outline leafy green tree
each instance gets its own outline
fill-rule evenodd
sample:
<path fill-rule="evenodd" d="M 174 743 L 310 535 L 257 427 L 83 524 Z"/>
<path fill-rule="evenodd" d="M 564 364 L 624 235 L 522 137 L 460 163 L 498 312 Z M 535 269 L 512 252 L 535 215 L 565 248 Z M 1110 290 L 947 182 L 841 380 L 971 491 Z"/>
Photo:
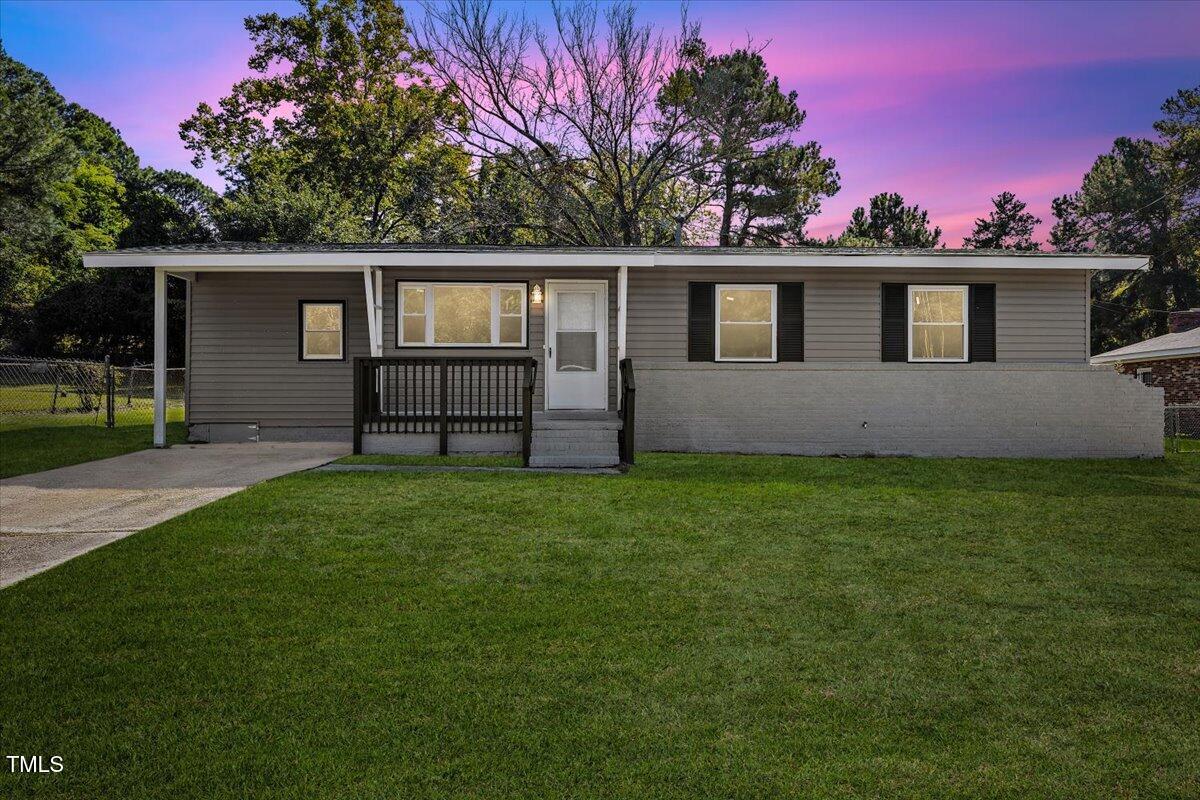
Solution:
<path fill-rule="evenodd" d="M 125 197 L 125 188 L 108 165 L 87 158 L 80 161 L 70 179 L 56 185 L 54 202 L 56 215 L 62 224 L 63 248 L 67 253 L 78 254 L 92 250 L 113 249 L 119 235 L 129 222 L 122 208 Z"/>
<path fill-rule="evenodd" d="M 63 117 L 65 103 L 46 78 L 8 56 L 0 43 L 0 348 L 11 346 L 26 311 L 54 279 L 46 256 L 45 245 L 59 234 L 61 225 L 56 215 L 57 186 L 71 178 L 77 163 L 77 155 L 66 132 Z"/>
<path fill-rule="evenodd" d="M 513 168 L 509 160 L 483 159 L 473 175 L 468 188 L 468 204 L 469 212 L 463 221 L 460 237 L 465 243 L 505 245 L 544 244 L 558 241 L 553 207 L 558 203 L 546 204 L 541 194 L 536 192 L 523 173 Z"/>
<path fill-rule="evenodd" d="M 972 234 L 964 239 L 963 246 L 967 248 L 1032 251 L 1040 249 L 1040 245 L 1032 239 L 1035 226 L 1041 223 L 1041 219 L 1026 211 L 1026 204 L 1018 199 L 1013 193 L 1005 191 L 992 199 L 993 209 L 986 218 L 977 218 Z"/>
<path fill-rule="evenodd" d="M 215 224 L 213 216 L 220 199 L 216 192 L 193 176 L 174 170 L 159 171 L 148 167 L 135 171 L 125 184 L 124 214 L 129 218 L 129 225 L 121 231 L 118 241 L 119 247 L 197 243 L 211 241 L 215 238 Z"/>
<path fill-rule="evenodd" d="M 1152 259 L 1148 270 L 1131 273 L 1098 272 L 1093 276 L 1092 352 L 1101 352 L 1166 332 L 1167 311 L 1200 305 L 1200 165 L 1197 155 L 1200 138 L 1200 87 L 1181 91 L 1162 105 L 1163 119 L 1155 124 L 1159 140 L 1118 138 L 1109 153 L 1099 156 L 1086 175 L 1078 192 L 1056 198 L 1051 207 L 1056 221 L 1051 233 L 1051 244 L 1060 251 L 1088 251 L 1147 254 Z"/>
<path fill-rule="evenodd" d="M 806 220 L 820 211 L 821 198 L 835 194 L 841 188 L 833 159 L 822 157 L 820 145 L 812 141 L 799 145 L 792 142 L 805 121 L 806 113 L 797 106 L 797 92 L 782 93 L 778 78 L 770 75 L 761 53 L 744 47 L 727 54 L 710 55 L 704 42 L 696 38 L 684 47 L 686 63 L 664 86 L 659 102 L 684 106 L 703 139 L 699 147 L 705 163 L 694 173 L 706 191 L 700 193 L 701 206 L 713 201 L 721 208 L 717 239 L 719 246 L 795 244 L 804 241 Z"/>
<path fill-rule="evenodd" d="M 76 103 L 68 103 L 63 109 L 62 116 L 67 136 L 79 154 L 95 163 L 103 164 L 123 183 L 134 177 L 140 168 L 139 159 L 135 152 L 124 140 L 112 124 Z"/>
<path fill-rule="evenodd" d="M 295 180 L 290 181 L 278 172 L 263 173 L 252 183 L 229 192 L 216 211 L 215 220 L 222 240 L 276 242 L 352 242 L 366 239 L 361 216 L 356 214 L 349 201 L 332 187 Z"/>
<path fill-rule="evenodd" d="M 840 237 L 831 243 L 846 246 L 863 246 L 929 248 L 936 247 L 940 241 L 941 227 L 930 227 L 928 214 L 917 205 L 907 206 L 899 193 L 880 193 L 869 200 L 869 210 L 859 206 L 852 212 L 849 225 Z"/>
<path fill-rule="evenodd" d="M 244 203 L 257 196 L 270 201 L 278 220 L 269 227 L 277 236 L 312 230 L 329 236 L 346 229 L 344 221 L 296 224 L 295 211 L 278 196 L 283 186 L 305 187 L 342 196 L 366 238 L 375 241 L 436 237 L 448 199 L 466 192 L 462 186 L 470 161 L 464 152 L 446 142 L 443 131 L 463 125 L 463 110 L 450 88 L 434 88 L 424 71 L 431 56 L 413 45 L 404 10 L 391 0 L 303 0 L 301 13 L 286 18 L 274 12 L 248 17 L 245 24 L 255 48 L 248 65 L 259 75 L 239 81 L 215 109 L 204 103 L 181 126 L 181 134 L 198 167 L 211 158 L 238 195 L 237 220 L 254 216 Z M 298 201 L 306 214 L 330 212 L 331 208 L 318 209 L 309 198 Z M 238 223 L 238 230 L 252 231 L 257 226 Z"/>
<path fill-rule="evenodd" d="M 46 78 L 0 52 L 0 347 L 33 354 L 66 355 L 94 358 L 106 355 L 151 357 L 152 278 L 149 270 L 83 270 L 81 256 L 87 250 L 128 246 L 204 241 L 212 238 L 211 209 L 216 194 L 191 176 L 140 167 L 137 156 L 111 124 L 77 104 L 66 103 Z M 171 287 L 170 324 L 181 334 L 183 312 L 178 287 Z"/>

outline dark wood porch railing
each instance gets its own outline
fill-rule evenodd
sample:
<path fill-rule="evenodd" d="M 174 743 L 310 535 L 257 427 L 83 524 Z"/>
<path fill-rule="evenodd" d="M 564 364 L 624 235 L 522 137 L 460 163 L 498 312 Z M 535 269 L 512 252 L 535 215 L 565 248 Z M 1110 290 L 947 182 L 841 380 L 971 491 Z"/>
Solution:
<path fill-rule="evenodd" d="M 362 453 L 362 434 L 382 434 L 435 433 L 439 435 L 439 453 L 447 454 L 449 433 L 522 433 L 522 459 L 528 467 L 532 435 L 532 400 L 537 364 L 532 357 L 419 358 L 401 357 L 360 357 L 354 359 L 354 453 Z"/>
<path fill-rule="evenodd" d="M 619 457 L 622 464 L 635 464 L 635 433 L 636 387 L 632 362 L 631 358 L 624 358 L 619 363 L 621 399 L 620 416 L 622 423 L 618 443 Z"/>

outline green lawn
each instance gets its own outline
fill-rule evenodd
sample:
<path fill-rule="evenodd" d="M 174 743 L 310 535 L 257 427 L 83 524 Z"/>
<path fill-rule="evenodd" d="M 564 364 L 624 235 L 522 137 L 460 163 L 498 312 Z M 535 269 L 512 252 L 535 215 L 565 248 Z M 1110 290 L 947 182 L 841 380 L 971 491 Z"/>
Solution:
<path fill-rule="evenodd" d="M 120 424 L 110 429 L 96 423 L 93 415 L 46 415 L 9 417 L 0 423 L 0 479 L 114 456 L 151 447 L 153 442 L 152 424 Z M 168 443 L 183 443 L 186 439 L 186 429 L 182 421 L 182 408 L 168 410 L 169 421 L 167 428 Z"/>
<path fill-rule="evenodd" d="M 6 753 L 62 755 L 66 770 L 56 775 L 0 776 L 23 795 L 65 797 L 323 798 L 516 797 L 1197 797 L 1200 785 L 1200 457 L 1118 462 L 770 458 L 639 454 L 639 466 L 617 477 L 463 473 L 303 473 L 268 482 L 114 544 L 0 592 L 0 721 Z"/>

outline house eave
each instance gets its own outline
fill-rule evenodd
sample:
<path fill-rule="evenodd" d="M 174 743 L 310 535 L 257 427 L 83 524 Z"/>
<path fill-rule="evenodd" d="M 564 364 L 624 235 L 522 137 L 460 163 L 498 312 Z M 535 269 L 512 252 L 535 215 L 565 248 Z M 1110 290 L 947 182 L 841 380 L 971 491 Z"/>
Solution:
<path fill-rule="evenodd" d="M 868 269 L 1110 270 L 1131 271 L 1148 269 L 1148 256 L 1056 254 L 1051 253 L 975 254 L 933 251 L 905 253 L 793 251 L 786 249 L 747 248 L 732 252 L 726 249 L 668 249 L 660 250 L 611 248 L 607 249 L 511 250 L 481 249 L 384 251 L 376 250 L 222 252 L 205 250 L 137 251 L 107 251 L 86 253 L 83 258 L 85 268 L 134 268 L 157 267 L 169 270 L 271 272 L 357 272 L 365 266 L 405 268 L 587 268 L 756 267 Z"/>
<path fill-rule="evenodd" d="M 1187 346 L 1175 348 L 1167 348 L 1131 353 L 1109 353 L 1093 356 L 1090 360 L 1091 365 L 1105 365 L 1170 360 L 1181 358 L 1200 357 L 1200 346 Z"/>

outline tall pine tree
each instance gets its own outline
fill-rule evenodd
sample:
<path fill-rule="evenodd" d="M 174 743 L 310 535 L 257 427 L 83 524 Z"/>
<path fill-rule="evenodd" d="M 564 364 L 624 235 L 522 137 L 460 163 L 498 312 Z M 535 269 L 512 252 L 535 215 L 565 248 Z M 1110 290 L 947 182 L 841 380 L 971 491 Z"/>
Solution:
<path fill-rule="evenodd" d="M 928 214 L 917 205 L 907 206 L 899 193 L 880 193 L 869 200 L 869 210 L 859 206 L 852 212 L 850 222 L 844 233 L 830 244 L 845 246 L 859 246 L 929 248 L 936 247 L 941 239 L 941 227 L 930 227 Z"/>
<path fill-rule="evenodd" d="M 972 234 L 964 239 L 963 246 L 967 248 L 1033 251 L 1038 250 L 1040 246 L 1032 237 L 1035 228 L 1042 220 L 1025 210 L 1026 204 L 1018 199 L 1013 193 L 1005 191 L 992 199 L 993 209 L 986 218 L 977 218 Z"/>
<path fill-rule="evenodd" d="M 1149 270 L 1128 273 L 1097 272 L 1093 277 L 1092 352 L 1101 352 L 1166 333 L 1168 311 L 1200 306 L 1200 86 L 1178 92 L 1162 105 L 1163 118 L 1154 124 L 1159 139 L 1117 138 L 1109 153 L 1099 156 L 1083 179 L 1080 191 L 1054 199 L 1052 207 L 1056 220 L 1050 242 L 1057 250 L 1146 254 L 1151 257 Z"/>

